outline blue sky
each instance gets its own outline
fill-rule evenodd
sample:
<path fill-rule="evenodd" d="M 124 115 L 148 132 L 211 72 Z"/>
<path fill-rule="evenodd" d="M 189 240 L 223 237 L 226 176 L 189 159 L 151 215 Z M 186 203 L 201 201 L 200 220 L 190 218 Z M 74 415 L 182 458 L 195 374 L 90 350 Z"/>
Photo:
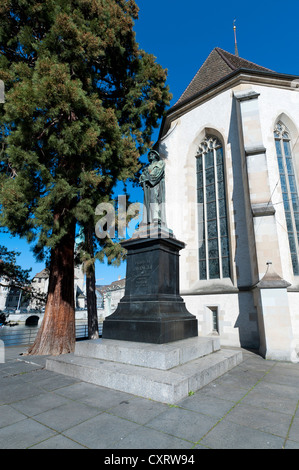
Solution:
<path fill-rule="evenodd" d="M 171 105 L 175 104 L 213 48 L 218 47 L 234 54 L 234 40 L 233 23 L 236 18 L 238 50 L 241 57 L 278 72 L 299 76 L 299 30 L 298 26 L 299 10 L 299 0 L 292 0 L 287 2 L 262 0 L 249 2 L 215 0 L 211 2 L 196 0 L 136 0 L 140 9 L 139 18 L 135 25 L 136 37 L 141 48 L 154 55 L 163 67 L 168 69 L 168 84 L 173 95 Z M 0 244 L 4 244 L 10 249 L 14 249 L 22 252 L 17 262 L 27 269 L 32 267 L 32 275 L 44 268 L 43 263 L 36 263 L 28 245 L 25 240 L 13 239 L 6 235 L 0 234 Z M 97 284 L 107 284 L 125 275 L 125 263 L 119 268 L 109 267 L 98 263 L 96 272 Z M 138 190 L 135 194 L 136 200 L 142 200 L 142 192 Z M 153 136 L 153 140 L 157 141 L 158 129 Z"/>

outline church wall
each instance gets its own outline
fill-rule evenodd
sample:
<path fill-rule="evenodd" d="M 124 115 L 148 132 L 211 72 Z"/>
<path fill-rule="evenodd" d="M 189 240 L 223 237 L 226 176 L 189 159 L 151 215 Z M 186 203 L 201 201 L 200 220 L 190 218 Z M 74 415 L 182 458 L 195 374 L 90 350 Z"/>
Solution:
<path fill-rule="evenodd" d="M 239 293 L 231 293 L 203 295 L 188 295 L 184 296 L 184 300 L 189 311 L 197 317 L 199 326 L 199 336 L 219 335 L 221 340 L 221 345 L 228 346 L 239 347 L 258 348 L 259 344 L 259 337 L 257 325 L 257 316 L 251 292 L 243 292 Z M 217 313 L 218 327 L 217 333 L 213 328 L 213 311 Z"/>
<path fill-rule="evenodd" d="M 251 284 L 250 264 L 248 257 L 248 249 L 247 226 L 243 216 L 244 206 L 244 189 L 242 183 L 242 166 L 236 122 L 236 112 L 234 108 L 230 91 L 221 94 L 180 118 L 174 125 L 173 132 L 162 143 L 161 147 L 166 157 L 166 200 L 167 224 L 174 230 L 175 236 L 185 242 L 187 246 L 181 257 L 181 290 L 190 290 L 198 280 L 198 247 L 197 224 L 198 220 L 196 183 L 196 154 L 198 146 L 205 135 L 206 129 L 221 139 L 224 147 L 225 157 L 227 191 L 228 195 L 227 202 L 229 217 L 230 232 L 235 235 L 231 238 L 233 258 L 237 257 L 244 269 L 239 269 L 238 265 L 233 265 L 233 282 L 244 285 Z M 189 267 L 192 259 L 193 269 L 186 269 L 186 262 Z M 242 217 L 239 216 L 242 211 Z"/>
<path fill-rule="evenodd" d="M 281 88 L 251 84 L 242 84 L 235 89 L 240 90 L 251 89 L 258 93 L 259 130 L 253 118 L 248 120 L 248 125 L 252 127 L 252 132 L 263 144 L 267 151 L 263 155 L 265 171 L 256 187 L 263 187 L 267 182 L 275 211 L 271 224 L 269 216 L 252 218 L 247 175 L 247 171 L 260 170 L 261 160 L 253 155 L 250 161 L 246 160 L 238 112 L 238 106 L 231 90 L 227 90 L 202 103 L 173 122 L 170 130 L 160 143 L 160 153 L 166 160 L 166 204 L 167 226 L 173 230 L 176 237 L 186 243 L 186 247 L 180 254 L 180 289 L 189 311 L 197 316 L 199 323 L 199 333 L 203 335 L 210 334 L 211 319 L 209 306 L 217 306 L 218 312 L 221 343 L 225 345 L 255 347 L 259 344 L 256 308 L 250 287 L 261 278 L 267 268 L 265 260 L 272 260 L 274 269 L 286 280 L 291 283 L 294 291 L 299 282 L 293 275 L 286 229 L 273 132 L 276 121 L 283 114 L 289 117 L 294 137 L 298 129 L 294 123 L 299 123 L 299 93 Z M 228 220 L 230 236 L 231 280 L 219 281 L 199 281 L 197 221 L 201 214 L 197 207 L 196 154 L 198 146 L 207 133 L 213 133 L 222 141 L 225 158 Z M 299 318 L 296 312 L 296 292 L 288 292 L 294 334 L 299 345 Z M 257 266 L 255 247 L 255 240 L 259 243 L 258 248 L 263 254 L 263 266 Z M 271 245 L 274 238 L 273 229 L 278 241 L 278 250 Z M 299 169 L 299 145 L 295 150 Z M 247 107 L 250 114 L 251 102 Z M 254 230 L 257 235 L 257 239 L 253 236 Z"/>
<path fill-rule="evenodd" d="M 288 296 L 289 306 L 291 314 L 291 320 L 294 336 L 296 343 L 298 353 L 299 351 L 299 312 L 298 305 L 299 293 L 297 292 L 288 292 Z"/>
<path fill-rule="evenodd" d="M 298 189 L 299 191 L 299 150 L 298 146 L 299 142 L 299 92 L 292 87 L 289 89 L 279 89 L 271 87 L 260 87 L 254 86 L 255 90 L 260 93 L 259 99 L 262 131 L 264 139 L 264 144 L 267 150 L 266 152 L 269 177 L 270 189 L 272 196 L 272 201 L 275 208 L 275 214 L 279 245 L 282 272 L 279 274 L 292 285 L 288 289 L 288 298 L 294 337 L 298 346 L 299 344 L 299 315 L 298 311 L 299 289 L 299 277 L 293 275 L 284 210 L 282 202 L 282 194 L 274 141 L 273 136 L 273 129 L 279 119 L 287 126 L 291 139 L 292 154 L 296 172 Z"/>
<path fill-rule="evenodd" d="M 237 291 L 237 286 L 250 286 L 252 281 L 250 253 L 248 249 L 248 232 L 247 221 L 244 217 L 246 206 L 244 187 L 242 183 L 244 168 L 240 149 L 236 107 L 230 89 L 183 116 L 175 123 L 165 139 L 161 142 L 160 149 L 161 153 L 166 159 L 166 202 L 167 224 L 173 230 L 176 237 L 186 243 L 186 247 L 180 254 L 180 289 L 190 311 L 198 317 L 201 335 L 208 334 L 209 326 L 207 305 L 213 305 L 216 301 L 220 320 L 222 344 L 240 346 L 240 333 L 236 323 L 247 323 L 247 328 L 242 327 L 242 341 L 254 348 L 257 344 L 256 317 L 252 322 L 251 315 L 255 311 L 252 301 L 251 294 L 242 296 L 242 316 L 239 315 L 239 295 L 229 291 Z M 200 216 L 197 209 L 196 152 L 206 133 L 211 133 L 220 139 L 224 148 L 227 197 L 228 222 L 230 234 L 231 270 L 231 280 L 220 281 L 199 281 L 198 256 L 198 242 L 197 223 Z M 220 290 L 228 293 L 216 295 L 216 283 Z M 203 289 L 212 295 L 197 295 Z"/>
<path fill-rule="evenodd" d="M 266 151 L 267 165 L 271 197 L 275 209 L 276 227 L 278 234 L 280 257 L 283 261 L 280 273 L 278 267 L 273 266 L 276 271 L 286 280 L 292 284 L 297 284 L 297 280 L 294 278 L 293 273 L 289 249 L 284 212 L 277 159 L 273 133 L 275 125 L 280 116 L 287 126 L 291 121 L 293 129 L 292 140 L 297 139 L 298 135 L 299 117 L 299 93 L 292 90 L 282 89 L 278 89 L 273 87 L 259 86 L 253 86 L 254 90 L 260 94 L 259 98 L 260 118 L 263 140 Z M 297 177 L 299 177 L 299 166 L 298 164 Z M 296 128 L 297 135 L 293 132 Z M 294 125 L 297 121 L 298 126 Z"/>

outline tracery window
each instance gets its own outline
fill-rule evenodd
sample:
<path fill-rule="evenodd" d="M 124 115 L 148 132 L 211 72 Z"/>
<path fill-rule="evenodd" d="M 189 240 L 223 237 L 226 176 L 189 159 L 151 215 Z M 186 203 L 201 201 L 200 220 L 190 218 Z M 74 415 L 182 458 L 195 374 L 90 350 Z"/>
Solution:
<path fill-rule="evenodd" d="M 199 278 L 203 280 L 206 279 L 218 279 L 230 277 L 230 265 L 229 244 L 226 201 L 224 172 L 223 151 L 221 142 L 215 136 L 207 136 L 200 145 L 196 156 L 197 160 L 197 190 L 198 212 L 199 270 Z"/>
<path fill-rule="evenodd" d="M 275 127 L 274 134 L 279 170 L 282 193 L 289 243 L 294 275 L 299 275 L 299 265 L 298 261 L 299 245 L 299 205 L 297 185 L 292 156 L 289 132 L 286 127 L 282 122 L 278 122 Z"/>

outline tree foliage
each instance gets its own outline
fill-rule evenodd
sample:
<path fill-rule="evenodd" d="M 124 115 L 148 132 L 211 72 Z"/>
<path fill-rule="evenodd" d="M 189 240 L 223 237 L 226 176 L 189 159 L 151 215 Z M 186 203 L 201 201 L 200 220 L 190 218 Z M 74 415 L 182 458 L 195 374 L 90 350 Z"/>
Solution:
<path fill-rule="evenodd" d="M 150 147 L 152 131 L 168 105 L 171 96 L 166 85 L 166 73 L 152 55 L 140 49 L 133 30 L 134 22 L 138 17 L 138 8 L 134 0 L 2 0 L 0 7 L 0 77 L 5 83 L 5 103 L 0 109 L 1 125 L 0 201 L 1 205 L 0 224 L 9 228 L 12 234 L 22 236 L 35 243 L 34 252 L 39 260 L 50 253 L 50 287 L 52 295 L 70 273 L 65 268 L 73 257 L 71 253 L 75 238 L 76 224 L 89 225 L 94 219 L 95 202 L 108 202 L 116 182 L 133 178 L 139 167 L 139 157 Z M 56 309 L 60 310 L 62 303 L 73 311 L 73 298 L 63 299 L 61 293 L 55 297 Z M 66 258 L 59 264 L 57 257 Z M 59 351 L 66 351 L 61 345 Z"/>
<path fill-rule="evenodd" d="M 32 284 L 32 280 L 30 276 L 31 269 L 24 269 L 19 265 L 17 263 L 17 258 L 20 254 L 20 252 L 13 251 L 6 249 L 8 248 L 0 244 L 0 286 L 6 288 L 15 288 L 22 291 L 22 295 L 23 301 L 29 301 L 34 298 L 39 304 L 44 305 L 46 297 L 43 293 L 37 292 L 34 288 Z"/>
<path fill-rule="evenodd" d="M 6 287 L 9 283 L 9 285 L 19 287 L 30 283 L 29 274 L 31 270 L 25 270 L 20 266 L 16 264 L 16 259 L 21 253 L 14 251 L 10 251 L 4 246 L 0 244 L 0 284 Z"/>

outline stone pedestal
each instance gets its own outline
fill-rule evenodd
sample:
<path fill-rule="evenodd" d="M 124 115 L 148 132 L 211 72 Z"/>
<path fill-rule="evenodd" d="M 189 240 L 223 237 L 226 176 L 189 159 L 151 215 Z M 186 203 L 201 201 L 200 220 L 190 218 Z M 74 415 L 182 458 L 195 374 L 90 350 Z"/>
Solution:
<path fill-rule="evenodd" d="M 127 249 L 127 265 L 125 295 L 121 300 L 115 312 L 104 320 L 102 338 L 160 344 L 198 336 L 197 318 L 188 312 L 184 302 L 179 293 L 179 251 L 185 247 L 184 243 L 175 239 L 170 231 L 159 227 L 148 226 L 129 239 L 121 244 Z"/>
<path fill-rule="evenodd" d="M 167 344 L 150 344 L 105 339 L 81 341 L 76 343 L 75 353 L 47 358 L 46 369 L 114 390 L 122 391 L 164 403 L 173 404 L 187 397 L 189 393 L 193 393 L 219 377 L 242 362 L 243 358 L 241 351 L 221 350 L 219 338 L 211 338 L 198 337 Z"/>

